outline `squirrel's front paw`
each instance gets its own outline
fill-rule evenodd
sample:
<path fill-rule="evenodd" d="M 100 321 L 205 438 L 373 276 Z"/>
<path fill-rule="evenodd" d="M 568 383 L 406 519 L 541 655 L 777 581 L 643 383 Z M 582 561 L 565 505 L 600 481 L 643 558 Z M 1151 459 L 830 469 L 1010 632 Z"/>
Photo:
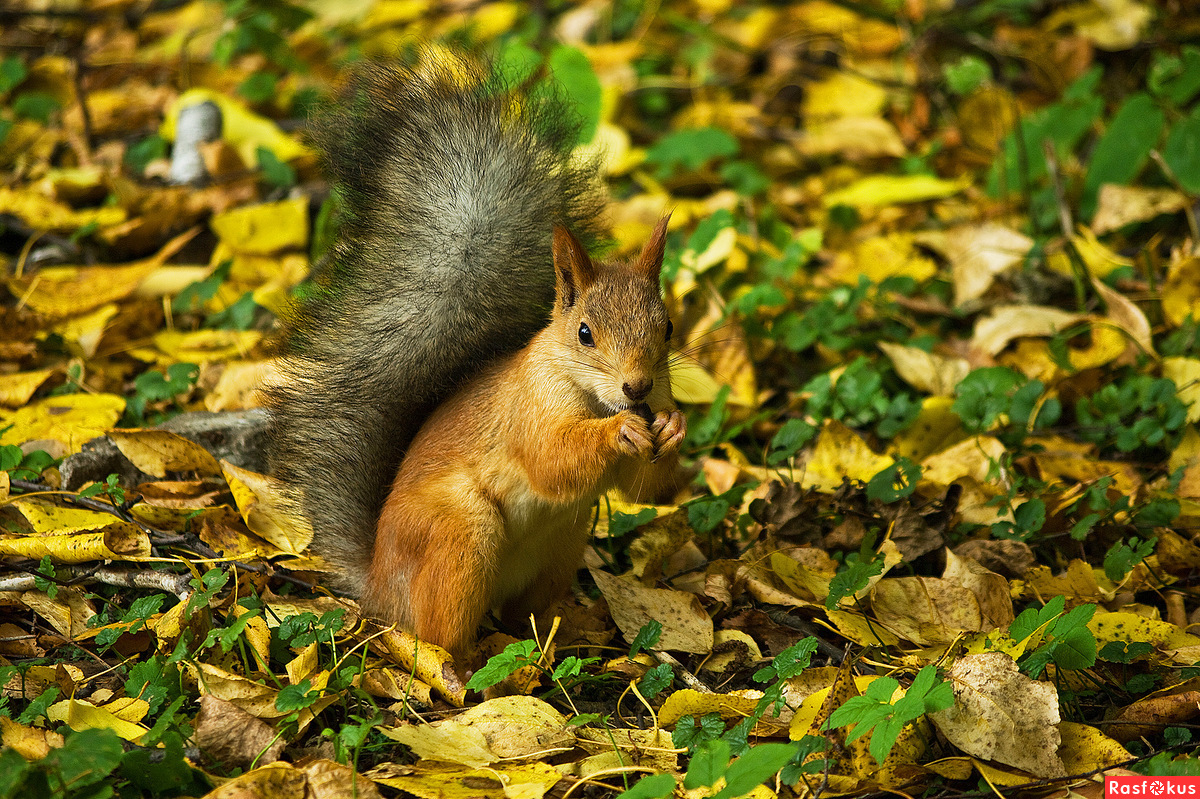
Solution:
<path fill-rule="evenodd" d="M 626 455 L 649 457 L 654 451 L 654 438 L 645 420 L 635 412 L 627 410 L 619 413 L 614 418 L 617 425 L 616 444 L 619 451 Z"/>
<path fill-rule="evenodd" d="M 654 449 L 656 457 L 678 451 L 686 432 L 686 418 L 679 410 L 659 411 L 650 428 L 650 432 L 654 440 Z"/>

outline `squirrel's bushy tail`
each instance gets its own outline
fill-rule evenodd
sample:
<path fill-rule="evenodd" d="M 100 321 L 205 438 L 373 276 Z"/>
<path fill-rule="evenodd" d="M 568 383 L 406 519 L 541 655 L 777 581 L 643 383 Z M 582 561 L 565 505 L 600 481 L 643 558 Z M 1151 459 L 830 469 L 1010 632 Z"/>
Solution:
<path fill-rule="evenodd" d="M 404 450 L 430 411 L 487 361 L 521 347 L 545 322 L 555 291 L 550 242 L 554 223 L 565 224 L 587 244 L 602 235 L 603 198 L 597 169 L 571 159 L 578 132 L 573 111 L 551 93 L 511 91 L 490 68 L 461 53 L 435 60 L 427 53 L 417 67 L 375 63 L 357 68 L 334 109 L 317 118 L 313 134 L 342 200 L 340 233 L 312 292 L 295 306 L 286 330 L 283 380 L 266 393 L 271 414 L 270 467 L 314 528 L 313 549 L 338 568 L 340 588 L 358 593 L 371 551 L 379 512 Z"/>

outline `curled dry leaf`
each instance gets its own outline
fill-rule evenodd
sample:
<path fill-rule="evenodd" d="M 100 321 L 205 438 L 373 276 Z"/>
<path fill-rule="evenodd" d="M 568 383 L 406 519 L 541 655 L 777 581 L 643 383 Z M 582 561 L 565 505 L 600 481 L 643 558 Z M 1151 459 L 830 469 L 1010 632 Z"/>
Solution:
<path fill-rule="evenodd" d="M 697 653 L 711 651 L 713 639 L 713 623 L 696 596 L 673 590 L 650 588 L 630 577 L 612 575 L 596 569 L 588 569 L 608 603 L 613 619 L 627 640 L 632 641 L 642 627 L 652 620 L 662 623 L 662 633 L 656 649 Z"/>
<path fill-rule="evenodd" d="M 964 656 L 951 667 L 948 675 L 953 685 L 956 704 L 951 708 L 928 716 L 952 744 L 970 755 L 1017 768 L 1041 778 L 1063 777 L 1066 771 L 1056 752 L 1062 739 L 1056 725 L 1060 722 L 1057 691 L 1052 685 L 1034 680 L 1020 673 L 1014 660 L 1003 652 Z"/>

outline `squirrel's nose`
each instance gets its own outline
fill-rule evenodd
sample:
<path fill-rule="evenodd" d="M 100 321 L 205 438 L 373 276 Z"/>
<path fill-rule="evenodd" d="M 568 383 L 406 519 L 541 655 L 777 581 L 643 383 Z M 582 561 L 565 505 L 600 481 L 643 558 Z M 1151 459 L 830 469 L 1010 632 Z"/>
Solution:
<path fill-rule="evenodd" d="M 654 381 L 647 379 L 631 382 L 624 383 L 622 387 L 625 395 L 631 400 L 635 402 L 640 402 L 646 398 L 652 389 Z"/>

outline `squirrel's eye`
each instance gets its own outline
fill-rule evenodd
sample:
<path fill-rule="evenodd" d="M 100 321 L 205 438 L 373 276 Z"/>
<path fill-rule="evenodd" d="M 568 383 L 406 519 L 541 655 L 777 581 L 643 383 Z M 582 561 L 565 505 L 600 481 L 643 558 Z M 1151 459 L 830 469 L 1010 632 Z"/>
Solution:
<path fill-rule="evenodd" d="M 590 329 L 586 323 L 581 323 L 578 334 L 580 343 L 585 346 L 590 347 L 596 346 Z"/>
<path fill-rule="evenodd" d="M 673 333 L 673 324 L 669 319 L 666 329 L 666 339 L 669 343 Z"/>

